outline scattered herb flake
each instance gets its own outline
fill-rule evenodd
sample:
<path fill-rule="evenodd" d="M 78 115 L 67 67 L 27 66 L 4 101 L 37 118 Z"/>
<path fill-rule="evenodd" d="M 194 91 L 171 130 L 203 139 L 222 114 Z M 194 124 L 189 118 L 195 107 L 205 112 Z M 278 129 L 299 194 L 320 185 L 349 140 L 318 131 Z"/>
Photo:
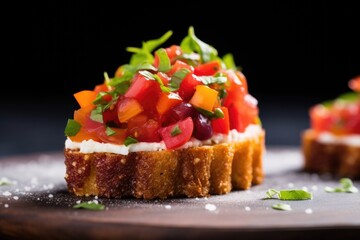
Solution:
<path fill-rule="evenodd" d="M 106 131 L 105 131 L 107 136 L 111 136 L 117 133 L 115 132 L 117 131 L 115 131 L 109 127 L 106 127 Z"/>
<path fill-rule="evenodd" d="M 280 200 L 307 200 L 312 199 L 312 193 L 301 189 L 289 190 L 280 190 L 278 191 L 273 189 L 269 189 L 266 193 L 266 194 L 268 197 L 269 198 L 273 198 L 276 194 Z"/>
<path fill-rule="evenodd" d="M 178 135 L 182 133 L 182 132 L 178 125 L 175 125 L 171 132 L 171 136 L 173 137 Z"/>
<path fill-rule="evenodd" d="M 80 130 L 82 126 L 81 125 L 81 124 L 76 121 L 72 119 L 68 119 L 67 124 L 65 128 L 65 132 L 64 130 L 65 135 L 71 137 L 71 136 L 75 136 Z"/>
<path fill-rule="evenodd" d="M 332 187 L 325 187 L 325 191 L 329 193 L 340 192 L 353 193 L 357 193 L 358 191 L 358 190 L 353 184 L 352 180 L 348 178 L 341 178 L 340 181 L 339 180 L 341 186 L 339 187 L 334 188 Z"/>
<path fill-rule="evenodd" d="M 161 48 L 157 50 L 156 53 L 159 59 L 159 62 L 158 71 L 162 72 L 166 72 L 170 70 L 171 68 L 171 63 L 167 53 L 165 49 L 163 48 Z"/>
<path fill-rule="evenodd" d="M 129 136 L 125 139 L 124 144 L 126 146 L 127 146 L 131 144 L 137 143 L 138 141 L 138 140 L 130 136 Z"/>
<path fill-rule="evenodd" d="M 281 203 L 277 203 L 277 204 L 272 205 L 272 208 L 276 210 L 291 211 L 292 209 L 290 205 Z"/>
<path fill-rule="evenodd" d="M 12 184 L 11 181 L 4 177 L 0 179 L 0 186 L 12 185 L 10 184 Z"/>
<path fill-rule="evenodd" d="M 84 203 L 80 203 L 73 206 L 73 208 L 79 209 L 83 208 L 81 209 L 96 210 L 104 210 L 105 208 L 106 207 L 102 204 L 91 202 L 82 202 Z"/>

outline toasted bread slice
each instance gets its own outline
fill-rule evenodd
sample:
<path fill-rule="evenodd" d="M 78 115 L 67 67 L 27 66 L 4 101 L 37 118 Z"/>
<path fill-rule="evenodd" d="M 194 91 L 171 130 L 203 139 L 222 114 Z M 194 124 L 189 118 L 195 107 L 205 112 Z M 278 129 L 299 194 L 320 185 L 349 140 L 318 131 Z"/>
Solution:
<path fill-rule="evenodd" d="M 305 131 L 302 135 L 302 149 L 304 157 L 304 168 L 306 171 L 318 173 L 329 173 L 339 177 L 360 178 L 360 147 L 336 143 L 323 143 L 318 141 L 317 134 L 312 130 L 310 129 Z"/>
<path fill-rule="evenodd" d="M 225 194 L 235 189 L 249 189 L 252 184 L 261 184 L 264 177 L 262 166 L 263 153 L 265 148 L 264 141 L 264 130 L 259 136 L 247 138 L 235 143 L 227 143 L 173 150 L 153 151 L 132 152 L 127 155 L 123 155 L 111 153 L 82 153 L 77 149 L 65 149 L 66 179 L 69 191 L 78 196 L 88 196 L 92 195 L 111 198 L 118 198 L 131 197 L 147 199 L 177 197 L 203 197 L 211 195 Z"/>

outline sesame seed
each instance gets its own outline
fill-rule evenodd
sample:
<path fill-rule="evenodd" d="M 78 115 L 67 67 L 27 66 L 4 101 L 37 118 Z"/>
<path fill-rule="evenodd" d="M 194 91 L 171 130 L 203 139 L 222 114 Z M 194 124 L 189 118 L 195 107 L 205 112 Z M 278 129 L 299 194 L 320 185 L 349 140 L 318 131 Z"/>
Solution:
<path fill-rule="evenodd" d="M 216 210 L 216 206 L 213 204 L 207 204 L 205 205 L 205 209 L 206 209 L 210 211 L 215 211 Z"/>

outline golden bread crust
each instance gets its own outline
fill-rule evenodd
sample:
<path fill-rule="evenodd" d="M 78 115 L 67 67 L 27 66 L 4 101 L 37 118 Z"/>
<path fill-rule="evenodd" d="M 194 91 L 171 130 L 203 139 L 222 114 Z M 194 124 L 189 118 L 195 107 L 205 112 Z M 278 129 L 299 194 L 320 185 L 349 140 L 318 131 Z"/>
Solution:
<path fill-rule="evenodd" d="M 265 132 L 264 131 L 257 137 L 249 138 L 237 143 L 225 143 L 206 146 L 174 150 L 154 151 L 132 152 L 127 155 L 123 155 L 111 153 L 81 153 L 77 150 L 64 149 L 66 170 L 65 178 L 69 191 L 78 196 L 95 196 L 111 198 L 120 198 L 131 197 L 147 199 L 178 197 L 202 197 L 228 193 L 233 190 L 242 189 L 248 189 L 253 185 L 262 183 L 264 176 L 262 165 L 263 154 L 265 149 L 264 138 Z"/>
<path fill-rule="evenodd" d="M 302 137 L 302 150 L 304 157 L 304 170 L 309 172 L 320 173 L 329 173 L 339 177 L 360 178 L 360 147 L 341 144 L 337 144 L 323 143 L 317 141 L 317 134 L 312 130 L 310 129 L 303 132 Z"/>

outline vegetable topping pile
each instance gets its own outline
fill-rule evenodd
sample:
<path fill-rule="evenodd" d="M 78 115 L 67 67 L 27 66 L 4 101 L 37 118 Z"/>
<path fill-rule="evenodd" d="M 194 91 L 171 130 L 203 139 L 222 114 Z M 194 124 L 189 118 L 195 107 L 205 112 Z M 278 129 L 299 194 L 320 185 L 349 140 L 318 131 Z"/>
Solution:
<path fill-rule="evenodd" d="M 260 124 L 257 100 L 248 93 L 247 80 L 235 63 L 231 54 L 227 54 L 220 58 L 215 48 L 199 39 L 195 35 L 193 27 L 189 27 L 187 36 L 181 41 L 180 45 L 172 45 L 166 48 L 159 48 L 172 34 L 172 30 L 166 33 L 158 39 L 143 42 L 141 48 L 132 47 L 126 48 L 132 55 L 129 63 L 120 66 L 111 78 L 105 71 L 103 83 L 95 86 L 94 90 L 83 90 L 73 94 L 81 108 L 74 112 L 73 119 L 68 120 L 65 130 L 65 135 L 75 142 L 80 142 L 91 139 L 98 142 L 126 145 L 138 142 L 159 142 L 163 140 L 168 150 L 180 147 L 193 137 L 199 140 L 205 140 L 211 138 L 214 133 L 228 134 L 233 128 L 242 133 L 249 124 Z"/>
<path fill-rule="evenodd" d="M 316 105 L 310 108 L 310 114 L 311 126 L 315 131 L 320 132 L 329 132 L 338 135 L 356 134 L 360 134 L 360 76 L 349 81 L 349 86 L 353 91 L 343 94 L 333 100 L 324 102 Z"/>

